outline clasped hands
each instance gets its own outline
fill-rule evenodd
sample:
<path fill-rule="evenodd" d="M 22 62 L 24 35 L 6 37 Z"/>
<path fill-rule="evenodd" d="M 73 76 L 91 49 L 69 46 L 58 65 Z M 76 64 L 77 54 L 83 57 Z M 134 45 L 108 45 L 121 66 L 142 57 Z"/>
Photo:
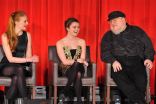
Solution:
<path fill-rule="evenodd" d="M 81 59 L 77 59 L 77 62 L 82 63 L 87 66 L 88 66 L 88 64 L 84 59 L 80 58 Z"/>
<path fill-rule="evenodd" d="M 31 62 L 36 63 L 34 62 L 39 62 L 39 56 L 35 55 L 31 57 L 30 60 Z"/>
<path fill-rule="evenodd" d="M 122 70 L 122 68 L 121 64 L 117 61 L 115 61 L 112 65 L 112 66 L 114 70 L 114 72 L 116 72 Z M 150 70 L 153 66 L 153 64 L 151 60 L 147 59 L 144 61 L 144 66 L 147 66 Z"/>

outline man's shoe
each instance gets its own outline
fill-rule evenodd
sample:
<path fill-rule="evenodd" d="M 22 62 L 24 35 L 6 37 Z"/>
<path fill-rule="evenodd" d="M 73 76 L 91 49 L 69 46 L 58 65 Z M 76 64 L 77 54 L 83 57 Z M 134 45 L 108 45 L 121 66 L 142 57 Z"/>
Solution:
<path fill-rule="evenodd" d="M 141 101 L 134 103 L 130 102 L 127 104 L 149 104 L 145 102 L 147 101 Z"/>

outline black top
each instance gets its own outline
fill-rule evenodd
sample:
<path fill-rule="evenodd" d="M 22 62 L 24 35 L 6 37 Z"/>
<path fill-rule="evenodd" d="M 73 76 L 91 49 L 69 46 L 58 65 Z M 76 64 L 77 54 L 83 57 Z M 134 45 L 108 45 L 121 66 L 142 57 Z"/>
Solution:
<path fill-rule="evenodd" d="M 25 56 L 27 45 L 28 41 L 27 34 L 24 30 L 23 33 L 23 34 L 18 37 L 19 42 L 15 48 L 15 52 L 12 52 L 13 57 L 21 57 L 21 58 Z M 4 65 L 6 66 L 7 65 L 17 64 L 16 65 L 24 66 L 27 64 L 23 63 L 10 63 L 7 58 L 5 54 L 4 52 L 4 57 L 2 59 L 0 65 L 2 69 L 3 64 Z"/>
<path fill-rule="evenodd" d="M 71 54 L 72 58 L 73 59 L 76 52 L 76 49 L 70 49 Z"/>
<path fill-rule="evenodd" d="M 124 31 L 119 34 L 115 35 L 116 34 L 113 35 L 111 34 L 112 37 L 111 37 L 114 42 L 114 44 L 113 44 L 115 47 L 114 46 L 115 50 L 114 54 L 117 56 L 125 56 L 123 55 L 132 56 L 137 56 L 136 43 L 135 45 L 134 37 L 133 33 L 128 33 L 130 34 L 126 33 L 129 31 L 129 25 L 127 25 L 127 27 Z"/>
<path fill-rule="evenodd" d="M 154 60 L 154 57 L 155 53 L 153 45 L 150 39 L 146 33 L 140 28 L 136 26 L 132 26 L 128 24 L 127 23 L 127 28 L 122 32 L 119 34 L 114 34 L 111 30 L 106 33 L 105 34 L 102 39 L 101 44 L 101 59 L 103 62 L 110 63 L 114 63 L 114 61 L 118 60 L 114 57 L 119 56 L 139 56 L 142 60 L 149 59 L 152 61 Z"/>

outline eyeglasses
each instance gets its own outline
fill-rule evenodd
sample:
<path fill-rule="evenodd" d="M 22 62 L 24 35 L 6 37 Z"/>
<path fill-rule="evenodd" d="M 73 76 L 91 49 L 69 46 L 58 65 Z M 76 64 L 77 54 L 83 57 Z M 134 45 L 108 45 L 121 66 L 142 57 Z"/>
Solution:
<path fill-rule="evenodd" d="M 108 21 L 109 25 L 110 24 L 114 22 L 117 22 L 117 20 L 123 18 L 121 17 L 117 17 L 119 18 L 110 19 L 112 20 Z"/>

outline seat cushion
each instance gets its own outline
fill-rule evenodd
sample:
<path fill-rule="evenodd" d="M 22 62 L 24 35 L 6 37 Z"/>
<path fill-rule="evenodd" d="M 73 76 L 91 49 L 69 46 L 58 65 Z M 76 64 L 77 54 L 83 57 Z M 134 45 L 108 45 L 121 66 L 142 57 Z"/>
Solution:
<path fill-rule="evenodd" d="M 10 86 L 11 82 L 11 78 L 9 77 L 0 77 L 0 86 Z M 33 83 L 31 82 L 33 82 L 31 77 L 26 77 L 26 85 L 29 86 L 33 85 Z"/>
<path fill-rule="evenodd" d="M 93 83 L 93 78 L 91 77 L 83 77 L 82 80 L 82 86 L 92 86 L 97 84 L 95 83 Z M 56 82 L 55 80 L 53 85 L 56 86 L 65 86 L 67 83 L 68 79 L 65 77 L 59 77 Z"/>

